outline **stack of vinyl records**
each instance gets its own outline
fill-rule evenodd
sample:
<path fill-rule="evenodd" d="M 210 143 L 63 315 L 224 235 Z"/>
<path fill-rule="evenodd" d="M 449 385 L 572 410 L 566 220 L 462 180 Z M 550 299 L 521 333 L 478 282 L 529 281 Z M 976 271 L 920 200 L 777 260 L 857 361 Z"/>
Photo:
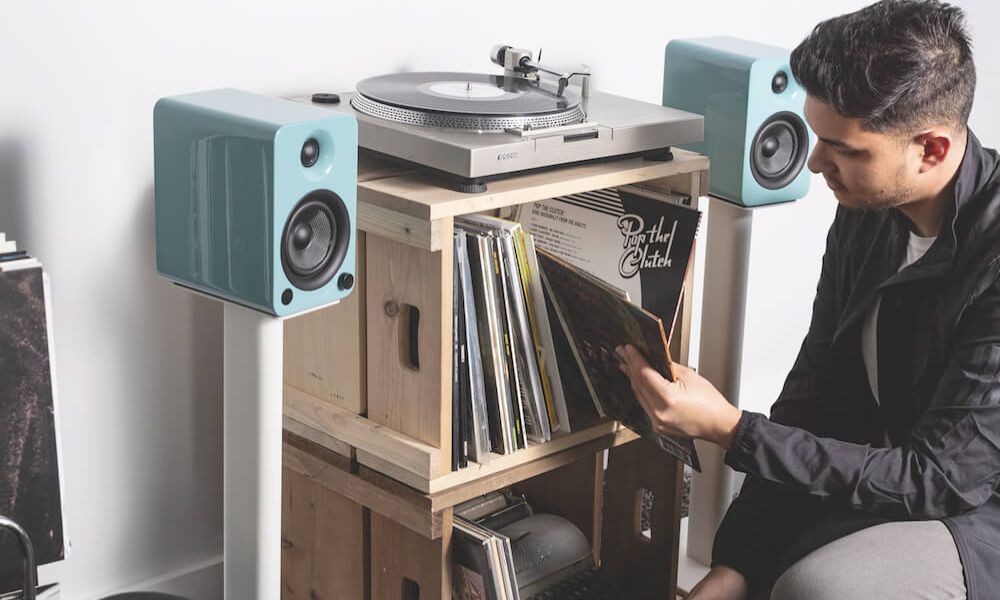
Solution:
<path fill-rule="evenodd" d="M 545 443 L 558 431 L 569 432 L 569 419 L 558 370 L 533 240 L 517 223 L 487 216 L 472 215 L 456 218 L 453 333 L 455 370 L 453 374 L 453 468 L 464 467 L 469 459 L 482 463 L 488 461 L 489 453 L 507 454 L 526 447 L 528 443 Z"/>
<path fill-rule="evenodd" d="M 0 272 L 10 272 L 32 268 L 41 268 L 41 263 L 36 259 L 23 250 L 18 250 L 14 241 L 8 241 L 4 233 L 0 233 Z"/>
<path fill-rule="evenodd" d="M 455 506 L 453 542 L 453 596 L 459 600 L 618 600 L 623 597 L 595 566 L 592 546 L 582 531 L 566 519 L 553 514 L 535 513 L 525 497 L 506 492 L 493 492 Z"/>
<path fill-rule="evenodd" d="M 658 435 L 618 364 L 616 347 L 633 345 L 665 379 L 673 379 L 668 343 L 679 309 L 701 215 L 688 197 L 629 187 L 606 189 L 522 205 L 511 215 L 516 221 L 477 214 L 455 218 L 453 307 L 453 397 L 452 468 L 458 471 L 470 462 L 487 463 L 492 454 L 505 455 L 591 425 L 602 419 L 614 419 L 643 435 L 651 436 L 664 449 L 698 470 L 699 462 L 692 440 Z"/>
<path fill-rule="evenodd" d="M 454 548 L 455 598 L 477 598 L 496 600 L 519 600 L 510 539 L 506 536 L 480 526 L 473 522 L 457 517 L 454 521 Z"/>

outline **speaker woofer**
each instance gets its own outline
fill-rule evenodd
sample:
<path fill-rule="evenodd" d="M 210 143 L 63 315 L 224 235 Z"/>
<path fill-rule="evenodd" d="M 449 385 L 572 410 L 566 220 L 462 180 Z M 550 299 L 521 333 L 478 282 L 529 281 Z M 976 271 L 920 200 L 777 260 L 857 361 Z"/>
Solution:
<path fill-rule="evenodd" d="M 789 112 L 781 112 L 770 116 L 760 127 L 754 137 L 749 150 L 751 172 L 758 184 L 767 189 L 774 190 L 788 186 L 798 175 L 804 166 L 807 153 L 808 133 L 804 121 L 796 114 Z"/>
<path fill-rule="evenodd" d="M 299 201 L 286 221 L 281 238 L 281 260 L 285 274 L 291 283 L 301 290 L 315 290 L 325 285 L 334 277 L 344 261 L 350 241 L 351 229 L 350 217 L 346 205 L 338 195 L 328 190 L 315 190 Z"/>

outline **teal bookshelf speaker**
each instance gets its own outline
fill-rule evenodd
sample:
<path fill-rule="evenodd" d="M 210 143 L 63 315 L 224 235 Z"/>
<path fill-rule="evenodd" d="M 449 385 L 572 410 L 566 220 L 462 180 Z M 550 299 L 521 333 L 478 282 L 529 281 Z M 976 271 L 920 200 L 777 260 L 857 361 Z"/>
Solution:
<path fill-rule="evenodd" d="M 196 291 L 280 317 L 296 314 L 337 302 L 351 292 L 355 284 L 357 141 L 356 119 L 302 103 L 227 89 L 162 98 L 154 108 L 155 222 L 157 271 L 164 277 Z"/>
<path fill-rule="evenodd" d="M 804 197 L 808 191 L 810 177 L 805 165 L 810 146 L 810 133 L 803 116 L 805 93 L 792 76 L 789 61 L 789 50 L 730 37 L 710 37 L 673 40 L 667 44 L 665 52 L 663 88 L 663 105 L 701 114 L 704 118 L 704 142 L 683 146 L 710 157 L 710 194 L 747 207 L 791 201 Z"/>

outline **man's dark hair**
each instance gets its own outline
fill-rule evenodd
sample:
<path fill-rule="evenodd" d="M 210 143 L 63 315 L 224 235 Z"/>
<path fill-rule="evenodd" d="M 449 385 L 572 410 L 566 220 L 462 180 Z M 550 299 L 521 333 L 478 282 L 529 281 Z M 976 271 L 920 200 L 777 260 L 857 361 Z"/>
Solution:
<path fill-rule="evenodd" d="M 873 131 L 909 134 L 924 127 L 937 124 L 949 125 L 960 131 L 965 129 L 972 106 L 976 79 L 970 41 L 964 25 L 964 14 L 961 9 L 935 0 L 884 0 L 854 12 L 821 22 L 791 53 L 792 73 L 809 95 L 830 105 L 841 115 L 862 119 L 865 128 Z"/>

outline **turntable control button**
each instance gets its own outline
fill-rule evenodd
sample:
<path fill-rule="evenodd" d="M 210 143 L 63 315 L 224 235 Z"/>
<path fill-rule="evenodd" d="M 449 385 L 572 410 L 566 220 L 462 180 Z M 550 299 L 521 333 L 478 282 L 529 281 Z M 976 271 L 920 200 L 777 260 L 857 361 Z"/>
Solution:
<path fill-rule="evenodd" d="M 313 103 L 330 104 L 340 104 L 340 96 L 335 93 L 314 93 L 311 98 Z"/>

